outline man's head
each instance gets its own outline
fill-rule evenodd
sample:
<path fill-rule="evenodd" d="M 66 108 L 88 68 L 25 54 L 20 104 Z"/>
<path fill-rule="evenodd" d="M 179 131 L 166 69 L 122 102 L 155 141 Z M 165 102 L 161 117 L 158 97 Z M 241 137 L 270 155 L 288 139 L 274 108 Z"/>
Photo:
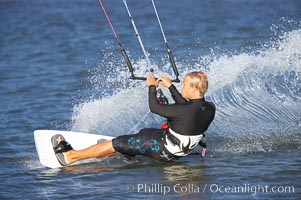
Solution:
<path fill-rule="evenodd" d="M 182 85 L 182 96 L 187 99 L 191 99 L 202 98 L 206 92 L 208 88 L 208 81 L 207 76 L 204 72 L 200 71 L 193 71 L 195 72 L 191 72 L 186 75 Z"/>

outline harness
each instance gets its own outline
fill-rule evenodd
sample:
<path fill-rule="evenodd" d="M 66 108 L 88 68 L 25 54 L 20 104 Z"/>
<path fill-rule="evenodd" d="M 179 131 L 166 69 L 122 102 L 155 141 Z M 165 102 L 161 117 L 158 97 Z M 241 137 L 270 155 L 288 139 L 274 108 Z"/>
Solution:
<path fill-rule="evenodd" d="M 176 156 L 185 156 L 189 154 L 196 146 L 203 137 L 203 135 L 202 133 L 198 135 L 182 135 L 176 132 L 169 128 L 163 132 L 164 142 L 164 146 L 168 152 L 169 151 L 172 154 Z"/>

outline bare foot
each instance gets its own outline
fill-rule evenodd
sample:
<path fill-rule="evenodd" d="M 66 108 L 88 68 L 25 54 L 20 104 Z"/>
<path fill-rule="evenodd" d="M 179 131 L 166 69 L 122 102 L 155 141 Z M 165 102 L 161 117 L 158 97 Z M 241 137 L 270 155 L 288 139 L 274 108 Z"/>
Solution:
<path fill-rule="evenodd" d="M 206 154 L 206 148 L 203 148 L 202 152 L 201 153 L 201 157 L 204 158 Z"/>

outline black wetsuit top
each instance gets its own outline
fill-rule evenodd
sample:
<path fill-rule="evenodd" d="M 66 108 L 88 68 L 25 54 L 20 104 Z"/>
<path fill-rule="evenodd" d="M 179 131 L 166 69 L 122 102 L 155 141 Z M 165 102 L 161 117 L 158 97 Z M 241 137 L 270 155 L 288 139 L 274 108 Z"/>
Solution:
<path fill-rule="evenodd" d="M 167 118 L 170 129 L 179 134 L 192 136 L 193 135 L 199 135 L 204 133 L 213 119 L 215 114 L 215 107 L 213 103 L 206 102 L 204 98 L 186 101 L 177 90 L 173 84 L 169 89 L 176 103 L 168 105 L 163 105 L 158 103 L 156 95 L 156 86 L 149 86 L 149 105 L 152 112 Z M 184 143 L 172 135 L 169 130 L 165 130 L 152 128 L 145 128 L 140 130 L 138 134 L 122 135 L 117 137 L 112 140 L 113 148 L 118 152 L 130 156 L 141 155 L 163 161 L 168 161 L 180 158 L 180 157 L 189 153 L 194 147 L 190 145 L 190 141 L 187 145 L 183 146 Z M 179 148 L 179 152 L 174 152 L 173 147 Z M 204 147 L 205 144 L 202 145 L 200 140 L 199 144 Z M 170 143 L 172 143 L 170 147 Z"/>
<path fill-rule="evenodd" d="M 161 116 L 167 118 L 169 127 L 177 133 L 184 135 L 199 135 L 205 132 L 208 128 L 210 124 L 213 120 L 215 115 L 215 107 L 213 103 L 205 101 L 205 98 L 197 99 L 191 99 L 188 101 L 182 97 L 174 85 L 170 85 L 169 89 L 173 98 L 175 102 L 174 104 L 162 105 L 157 102 L 156 91 L 156 87 L 152 85 L 149 88 L 149 105 L 151 112 L 152 112 Z"/>

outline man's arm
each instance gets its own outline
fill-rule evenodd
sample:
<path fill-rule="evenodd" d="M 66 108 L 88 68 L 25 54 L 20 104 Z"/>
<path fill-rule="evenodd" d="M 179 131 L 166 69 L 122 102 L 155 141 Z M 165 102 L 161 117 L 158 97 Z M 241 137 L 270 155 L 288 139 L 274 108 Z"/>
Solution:
<path fill-rule="evenodd" d="M 169 118 L 176 117 L 179 115 L 179 106 L 172 104 L 167 105 L 161 104 L 158 103 L 156 95 L 156 88 L 154 85 L 150 85 L 149 88 L 148 96 L 149 102 L 149 107 L 151 112 L 159 115 L 163 117 Z"/>
<path fill-rule="evenodd" d="M 149 76 L 148 78 L 147 76 L 147 84 L 149 87 L 148 97 L 149 101 L 149 107 L 151 111 L 152 112 L 161 116 L 168 118 L 178 117 L 185 109 L 180 105 L 172 104 L 166 105 L 162 105 L 158 103 L 156 93 L 157 93 L 156 88 L 157 82 L 153 76 Z M 160 78 L 157 80 L 160 81 Z"/>
<path fill-rule="evenodd" d="M 172 85 L 168 88 L 170 92 L 172 97 L 176 103 L 185 103 L 188 101 L 182 97 L 182 96 L 178 91 L 174 85 Z"/>
<path fill-rule="evenodd" d="M 172 97 L 176 103 L 183 103 L 187 102 L 187 100 L 183 98 L 181 94 L 180 94 L 176 88 L 172 83 L 170 78 L 168 77 L 159 77 L 158 80 L 160 84 L 161 85 L 169 89 L 170 93 L 171 93 Z"/>

